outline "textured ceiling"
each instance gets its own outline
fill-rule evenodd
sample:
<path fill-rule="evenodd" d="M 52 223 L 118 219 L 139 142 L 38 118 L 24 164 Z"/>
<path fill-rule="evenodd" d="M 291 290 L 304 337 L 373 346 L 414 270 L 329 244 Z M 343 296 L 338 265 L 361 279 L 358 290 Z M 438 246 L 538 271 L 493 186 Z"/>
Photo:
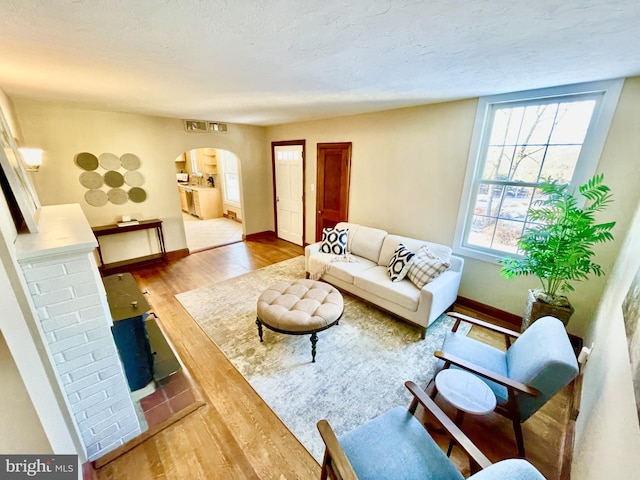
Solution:
<path fill-rule="evenodd" d="M 543 0 L 234 0 L 1 0 L 0 5 L 0 87 L 10 96 L 22 96 L 76 103 L 83 107 L 174 117 L 266 125 L 374 111 L 519 90 L 640 74 L 640 0 Z"/>

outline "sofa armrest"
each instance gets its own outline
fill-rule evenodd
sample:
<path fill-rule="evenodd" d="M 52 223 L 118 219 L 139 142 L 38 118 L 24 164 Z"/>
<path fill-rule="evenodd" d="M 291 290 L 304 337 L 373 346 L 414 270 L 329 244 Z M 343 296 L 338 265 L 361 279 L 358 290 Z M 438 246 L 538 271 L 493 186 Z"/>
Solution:
<path fill-rule="evenodd" d="M 461 280 L 462 273 L 450 269 L 443 273 L 434 280 L 423 287 L 420 293 L 420 306 L 425 305 L 429 305 L 429 309 L 426 313 L 429 319 L 429 323 L 446 310 L 456 301 Z"/>
<path fill-rule="evenodd" d="M 305 247 L 305 271 L 309 273 L 309 260 L 310 256 L 320 252 L 320 250 L 321 242 L 315 242 L 317 243 L 310 244 Z"/>

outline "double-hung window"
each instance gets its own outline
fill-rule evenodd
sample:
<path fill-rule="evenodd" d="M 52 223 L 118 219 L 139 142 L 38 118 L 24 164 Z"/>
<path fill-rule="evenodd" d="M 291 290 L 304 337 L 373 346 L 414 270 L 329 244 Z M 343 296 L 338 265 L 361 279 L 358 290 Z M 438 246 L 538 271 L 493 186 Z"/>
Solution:
<path fill-rule="evenodd" d="M 225 202 L 240 206 L 240 195 L 239 174 L 238 159 L 233 153 L 226 151 L 222 151 L 222 162 L 224 193 L 224 198 Z"/>
<path fill-rule="evenodd" d="M 455 239 L 456 250 L 461 254 L 490 261 L 509 255 L 518 254 L 517 241 L 528 226 L 527 211 L 541 201 L 542 194 L 538 187 L 544 180 L 551 179 L 575 187 L 587 181 L 595 172 L 622 85 L 622 79 L 485 97 L 479 101 Z"/>

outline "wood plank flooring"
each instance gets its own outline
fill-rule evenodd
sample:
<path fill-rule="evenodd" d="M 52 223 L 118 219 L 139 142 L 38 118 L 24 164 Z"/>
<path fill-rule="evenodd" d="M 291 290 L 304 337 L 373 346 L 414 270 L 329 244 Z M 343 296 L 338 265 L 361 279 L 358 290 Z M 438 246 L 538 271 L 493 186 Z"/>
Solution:
<path fill-rule="evenodd" d="M 260 239 L 204 251 L 160 265 L 132 272 L 141 289 L 149 292 L 149 300 L 171 342 L 200 391 L 207 404 L 99 469 L 97 475 L 99 480 L 134 479 L 190 479 L 316 479 L 320 477 L 319 465 L 237 371 L 176 300 L 174 295 L 229 278 L 303 254 L 302 248 L 277 239 Z M 553 402 L 523 425 L 527 455 L 549 480 L 558 478 L 569 392 L 562 392 Z M 498 416 L 476 419 L 466 417 L 463 428 L 491 460 L 497 460 L 515 456 L 515 446 L 510 421 Z M 452 457 L 468 473 L 468 467 L 455 448 Z M 442 438 L 438 441 L 446 448 L 447 440 Z M 487 337 L 499 345 L 502 340 Z M 472 335 L 485 336 L 480 332 L 471 331 Z"/>

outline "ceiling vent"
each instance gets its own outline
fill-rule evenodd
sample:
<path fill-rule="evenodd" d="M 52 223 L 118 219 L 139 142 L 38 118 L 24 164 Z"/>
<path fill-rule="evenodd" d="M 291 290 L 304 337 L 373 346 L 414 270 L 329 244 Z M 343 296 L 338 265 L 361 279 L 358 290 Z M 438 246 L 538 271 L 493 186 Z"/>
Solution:
<path fill-rule="evenodd" d="M 209 121 L 191 120 L 184 120 L 184 126 L 186 131 L 191 132 L 227 132 L 227 123 L 222 123 Z"/>
<path fill-rule="evenodd" d="M 223 123 L 213 122 L 208 122 L 208 125 L 209 131 L 214 132 L 226 132 L 227 130 L 227 124 Z"/>

